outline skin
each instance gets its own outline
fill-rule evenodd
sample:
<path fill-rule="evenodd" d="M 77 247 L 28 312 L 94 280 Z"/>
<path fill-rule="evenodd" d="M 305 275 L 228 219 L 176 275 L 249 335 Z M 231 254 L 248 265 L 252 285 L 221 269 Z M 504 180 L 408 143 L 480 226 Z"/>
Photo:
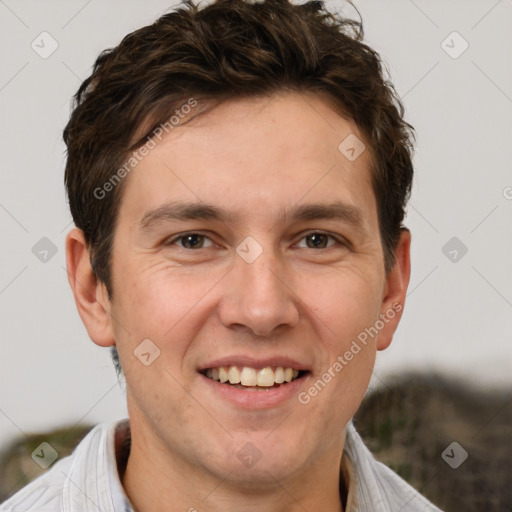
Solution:
<path fill-rule="evenodd" d="M 365 151 L 352 163 L 337 148 L 349 133 L 365 140 L 355 124 L 337 114 L 326 99 L 316 94 L 284 92 L 268 97 L 229 101 L 171 132 L 126 178 L 114 240 L 112 258 L 112 302 L 90 268 L 88 249 L 81 231 L 75 228 L 67 237 L 67 261 L 71 285 L 81 317 L 93 342 L 103 347 L 116 344 L 126 378 L 127 401 L 132 433 L 132 448 L 122 485 L 138 511 L 182 510 L 215 511 L 261 510 L 262 505 L 270 512 L 304 510 L 340 510 L 339 469 L 345 438 L 345 427 L 358 408 L 369 383 L 377 351 L 388 347 L 402 314 L 398 312 L 369 342 L 306 406 L 296 396 L 276 406 L 260 409 L 241 408 L 220 397 L 198 372 L 201 365 L 227 354 L 244 354 L 257 358 L 284 355 L 308 362 L 310 372 L 299 388 L 306 391 L 350 346 L 353 340 L 397 303 L 403 305 L 410 275 L 410 232 L 403 230 L 395 252 L 397 262 L 389 274 L 385 274 L 375 198 L 370 185 L 370 151 Z M 144 231 L 139 223 L 146 213 L 169 201 L 202 202 L 229 210 L 233 219 L 166 220 Z M 282 214 L 307 204 L 328 204 L 339 200 L 360 210 L 360 226 L 338 219 L 298 220 Z M 247 263 L 235 250 L 248 235 L 254 238 L 264 251 L 253 263 Z M 132 353 L 148 337 L 160 350 L 160 356 L 146 367 Z M 252 443 L 262 455 L 257 463 L 247 468 L 235 455 L 247 443 Z M 207 236 L 194 239 L 193 248 L 172 237 L 191 232 Z M 328 235 L 315 247 L 310 234 L 320 232 Z"/>

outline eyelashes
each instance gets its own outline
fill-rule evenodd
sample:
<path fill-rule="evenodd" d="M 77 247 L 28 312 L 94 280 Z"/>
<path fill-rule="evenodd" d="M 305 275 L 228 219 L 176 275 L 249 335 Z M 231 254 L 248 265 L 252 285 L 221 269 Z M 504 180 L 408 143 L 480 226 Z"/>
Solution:
<path fill-rule="evenodd" d="M 320 231 L 311 231 L 304 234 L 295 245 L 299 245 L 304 240 L 307 242 L 299 248 L 304 248 L 316 250 L 327 249 L 337 246 L 345 247 L 349 246 L 347 242 L 332 234 Z M 177 245 L 182 249 L 191 251 L 214 247 L 216 244 L 206 235 L 199 232 L 187 232 L 168 239 L 164 242 L 165 246 Z"/>

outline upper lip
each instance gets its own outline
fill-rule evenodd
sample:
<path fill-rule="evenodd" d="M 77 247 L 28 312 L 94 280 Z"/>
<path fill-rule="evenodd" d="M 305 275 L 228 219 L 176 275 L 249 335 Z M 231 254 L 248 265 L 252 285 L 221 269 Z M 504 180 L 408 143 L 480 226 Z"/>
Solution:
<path fill-rule="evenodd" d="M 198 370 L 201 371 L 214 368 L 234 366 L 243 367 L 259 368 L 272 367 L 279 367 L 290 368 L 298 370 L 309 370 L 309 366 L 304 363 L 287 356 L 277 356 L 261 358 L 257 358 L 244 355 L 235 355 L 231 356 L 226 356 L 208 362 L 200 366 Z"/>

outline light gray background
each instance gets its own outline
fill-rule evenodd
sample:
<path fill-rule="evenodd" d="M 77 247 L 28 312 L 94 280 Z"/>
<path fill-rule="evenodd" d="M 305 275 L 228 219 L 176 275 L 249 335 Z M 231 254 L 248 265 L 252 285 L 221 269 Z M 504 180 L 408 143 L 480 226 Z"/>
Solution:
<path fill-rule="evenodd" d="M 369 44 L 381 52 L 418 134 L 415 186 L 406 221 L 413 232 L 411 285 L 403 319 L 391 347 L 378 355 L 373 384 L 379 384 L 404 370 L 440 371 L 483 387 L 510 385 L 512 356 L 511 221 L 512 199 L 511 151 L 512 143 L 512 4 L 510 0 L 468 1 L 358 1 Z M 0 0 L 1 67 L 0 71 L 1 157 L 0 219 L 2 238 L 2 261 L 0 271 L 1 344 L 0 373 L 0 448 L 16 435 L 80 422 L 94 423 L 125 416 L 124 394 L 116 379 L 108 350 L 96 347 L 89 339 L 77 314 L 65 271 L 64 238 L 71 225 L 63 187 L 64 146 L 60 136 L 69 114 L 69 102 L 101 50 L 116 45 L 125 34 L 151 22 L 173 4 L 166 1 L 30 1 Z M 60 46 L 48 59 L 42 59 L 30 46 L 43 30 L 49 32 Z M 455 30 L 470 44 L 467 50 L 455 60 L 442 48 L 443 41 Z M 56 255 L 43 264 L 31 250 L 42 237 L 48 237 L 57 247 Z M 467 247 L 468 253 L 453 263 L 441 250 L 454 235 Z M 452 37 L 445 42 L 454 53 L 461 49 L 462 40 Z M 341 2 L 330 2 L 338 10 Z"/>

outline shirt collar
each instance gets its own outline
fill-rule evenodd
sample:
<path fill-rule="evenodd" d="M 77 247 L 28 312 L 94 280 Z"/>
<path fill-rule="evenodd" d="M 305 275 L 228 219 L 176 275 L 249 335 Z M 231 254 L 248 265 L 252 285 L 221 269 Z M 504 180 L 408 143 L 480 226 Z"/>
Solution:
<path fill-rule="evenodd" d="M 346 452 L 344 452 L 342 458 L 340 466 L 340 484 L 343 478 L 344 485 L 347 490 L 346 502 L 345 505 L 344 512 L 355 512 L 356 479 L 354 470 L 350 459 Z"/>
<path fill-rule="evenodd" d="M 115 512 L 133 512 L 133 508 L 122 485 L 121 480 L 126 468 L 130 448 L 131 440 L 129 420 L 125 419 L 118 422 L 109 429 L 108 441 L 109 451 L 108 456 L 111 463 L 109 464 L 110 470 L 110 489 L 113 505 Z"/>

